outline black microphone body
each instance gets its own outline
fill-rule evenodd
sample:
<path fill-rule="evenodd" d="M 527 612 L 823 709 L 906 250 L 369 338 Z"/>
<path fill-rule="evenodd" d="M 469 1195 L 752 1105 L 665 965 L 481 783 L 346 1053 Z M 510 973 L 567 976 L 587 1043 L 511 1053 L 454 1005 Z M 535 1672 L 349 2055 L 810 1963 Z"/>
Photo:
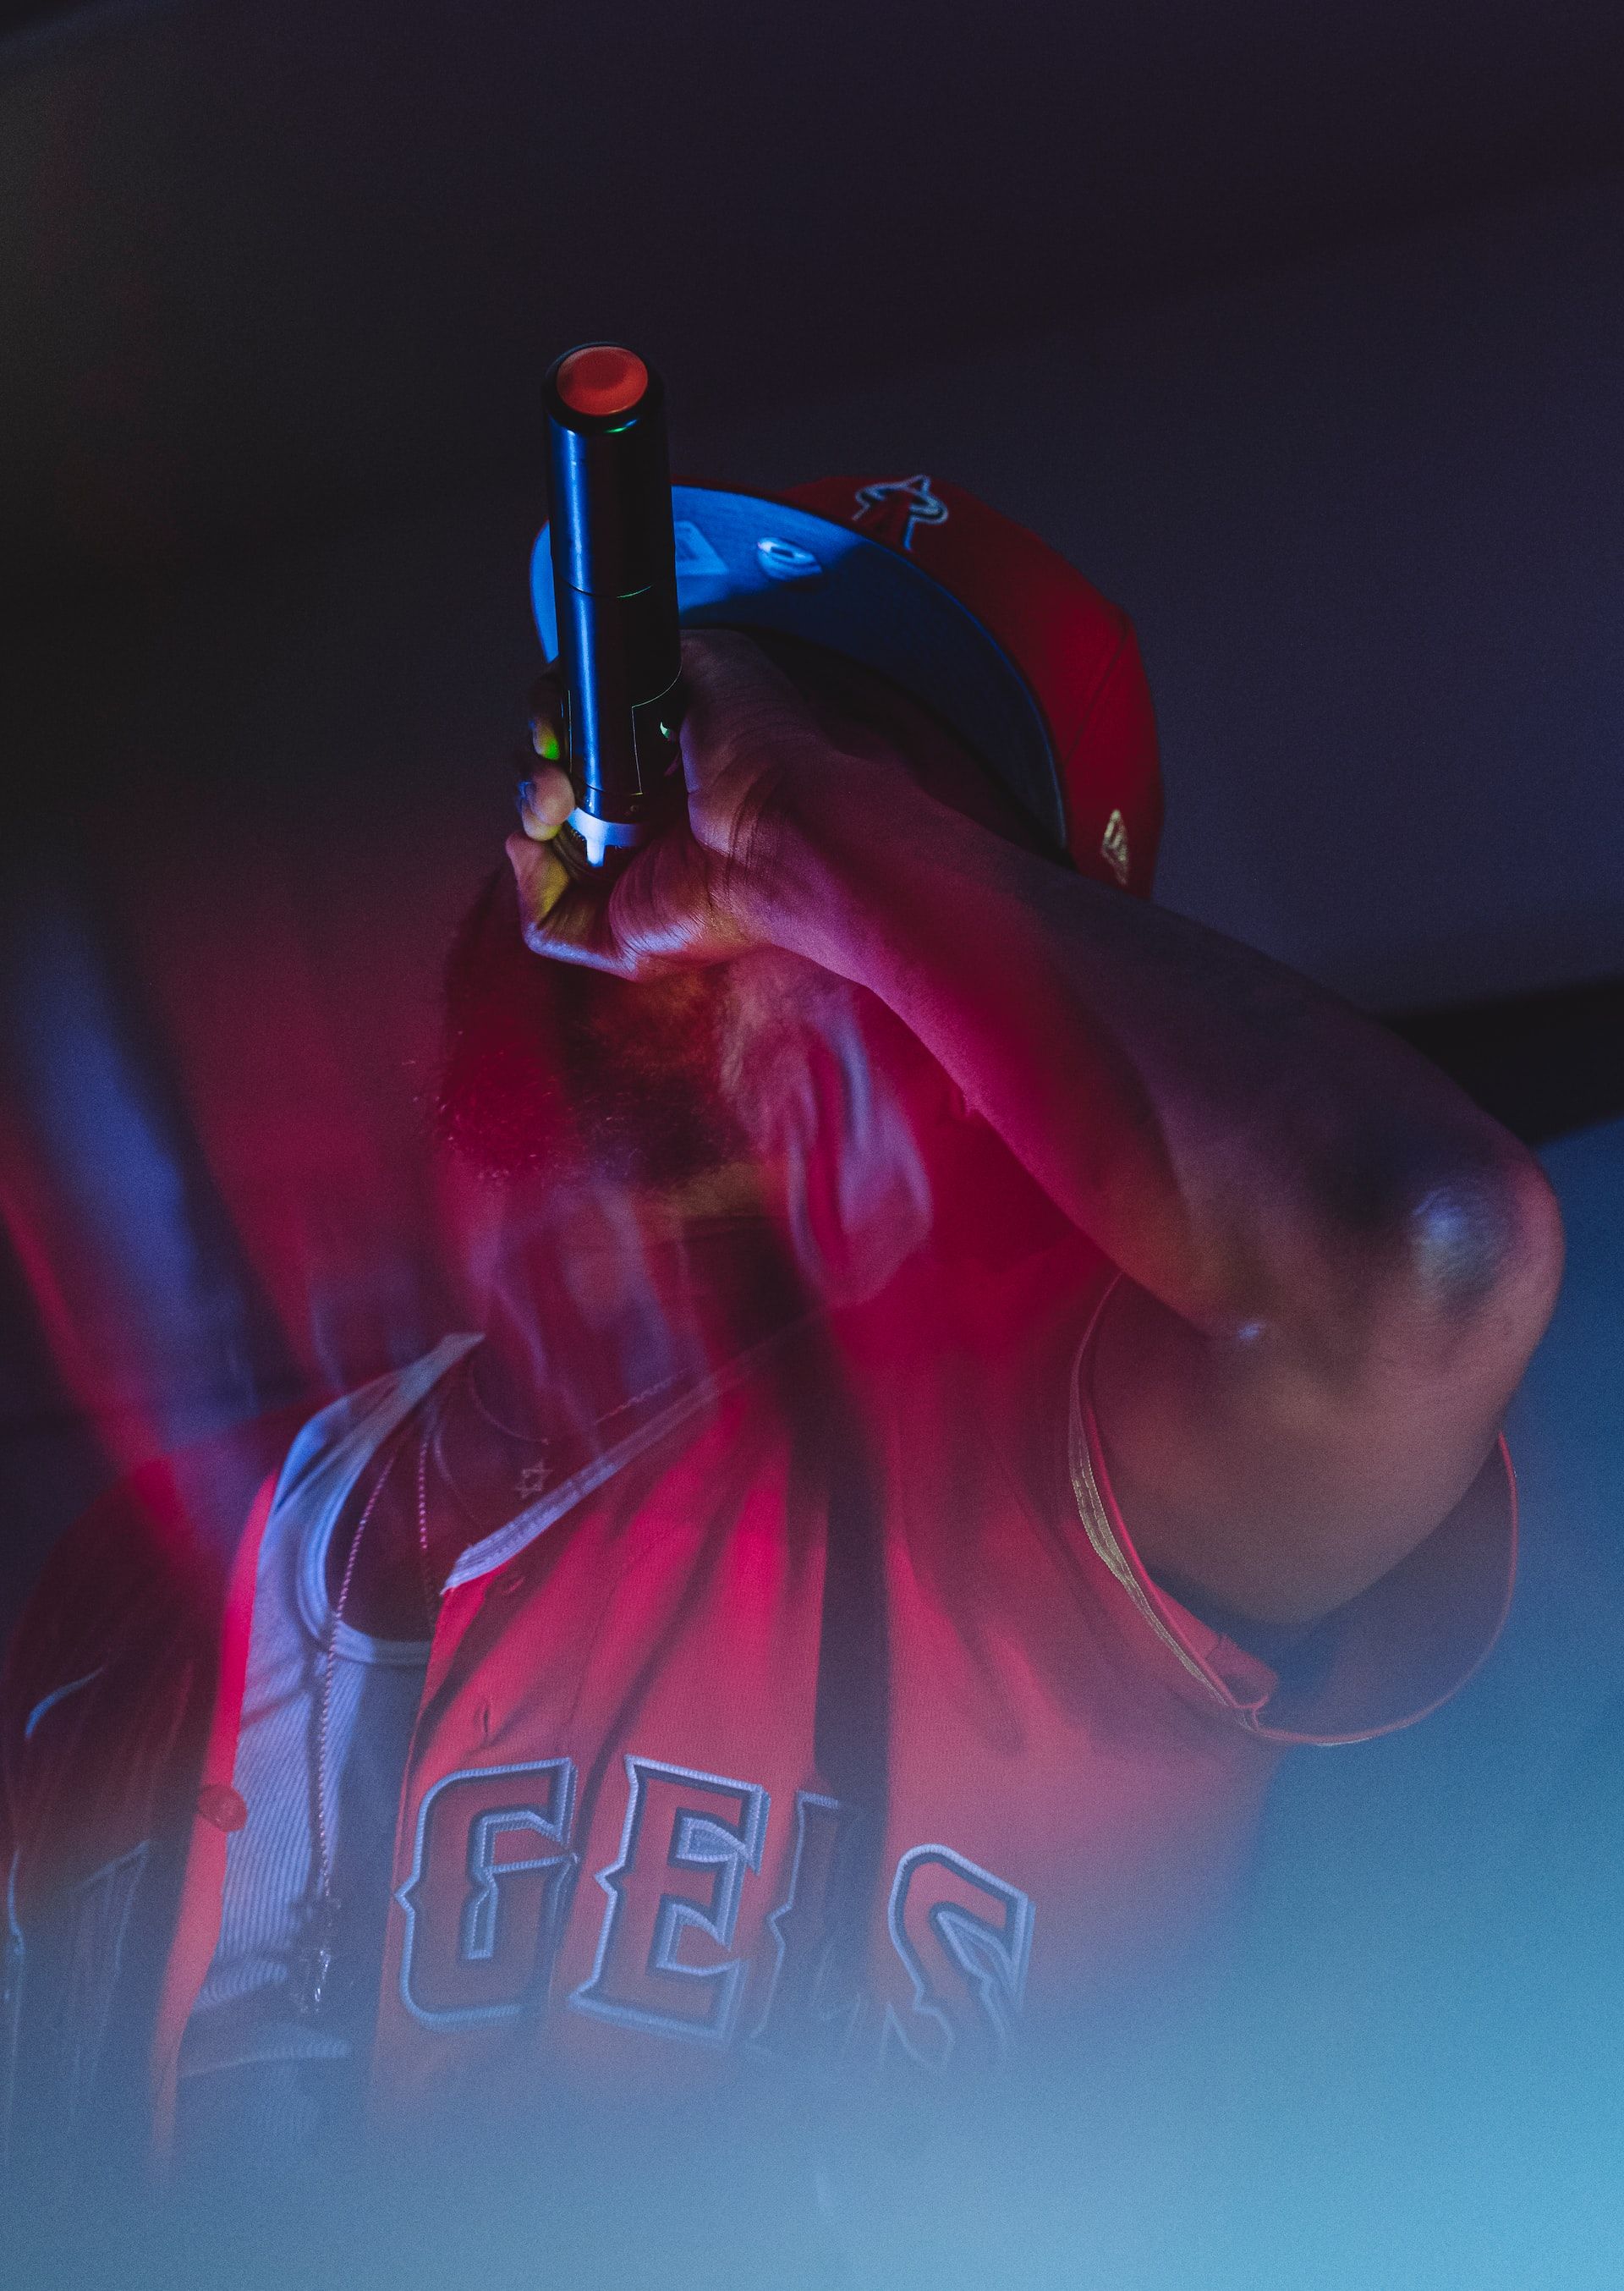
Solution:
<path fill-rule="evenodd" d="M 671 488 L 663 388 L 657 375 L 631 352 L 614 344 L 588 344 L 566 354 L 549 369 L 544 386 L 549 454 L 551 541 L 568 768 L 577 803 L 558 840 L 561 856 L 575 872 L 614 867 L 659 830 L 681 796 L 679 727 L 680 656 Z"/>

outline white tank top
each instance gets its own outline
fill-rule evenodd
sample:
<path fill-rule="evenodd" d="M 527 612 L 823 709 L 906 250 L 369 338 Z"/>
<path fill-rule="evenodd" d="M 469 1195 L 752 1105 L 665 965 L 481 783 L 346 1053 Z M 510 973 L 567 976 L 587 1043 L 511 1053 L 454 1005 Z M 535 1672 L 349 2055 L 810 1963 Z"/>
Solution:
<path fill-rule="evenodd" d="M 185 2030 L 179 2066 L 181 2077 L 271 2061 L 345 2060 L 367 2041 L 374 2022 L 399 1797 L 430 1652 L 428 1643 L 381 1640 L 334 1620 L 327 1588 L 327 1552 L 340 1512 L 384 1443 L 440 1379 L 480 1340 L 454 1334 L 420 1361 L 337 1401 L 301 1428 L 281 1474 L 260 1554 L 234 1782 L 248 1810 L 245 1826 L 229 1837 L 219 1943 Z M 323 1797 L 332 1865 L 331 1894 L 341 1906 L 334 1997 L 318 2022 L 300 2018 L 293 1989 L 318 1889 L 314 1812 L 323 1677 L 331 1639 L 333 1666 Z"/>

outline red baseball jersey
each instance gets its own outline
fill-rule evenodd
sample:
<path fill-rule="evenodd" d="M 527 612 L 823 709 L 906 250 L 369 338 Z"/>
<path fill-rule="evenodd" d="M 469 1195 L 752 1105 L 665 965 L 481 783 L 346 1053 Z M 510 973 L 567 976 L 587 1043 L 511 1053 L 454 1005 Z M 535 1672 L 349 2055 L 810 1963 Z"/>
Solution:
<path fill-rule="evenodd" d="M 522 2107 L 527 2091 L 646 2092 L 764 2063 L 953 2077 L 1162 1973 L 1198 1942 L 1243 1865 L 1272 1771 L 1290 1741 L 1355 1740 L 1415 1717 L 1454 1689 L 1493 1640 L 1508 1597 L 1515 1515 L 1503 1451 L 1454 1513 L 1404 1564 L 1308 1636 L 1282 1676 L 1190 1614 L 1147 1576 L 1113 1500 L 1089 1406 L 1088 1335 L 1114 1275 L 962 1110 L 935 1114 L 928 1165 L 961 1164 L 926 1239 L 870 1300 L 799 1326 L 720 1377 L 567 1513 L 478 1546 L 444 1596 L 401 1792 L 370 2080 L 377 2110 Z M 260 1541 L 293 1426 L 264 1425 L 136 1476 L 68 1536 L 48 1565 L 0 1681 L 7 1988 L 0 2053 L 23 2133 L 122 2122 L 138 2144 L 168 2118 L 181 2037 L 218 1942 L 229 1834 L 254 1813 L 233 1786 Z M 1046 559 L 1031 581 L 1062 599 L 1048 620 L 1026 596 L 1018 616 L 1058 758 L 1077 864 L 1146 891 L 1161 814 L 1148 703 L 1130 629 L 1075 574 Z M 1000 632 L 999 602 L 1041 544 L 997 530 L 969 498 L 922 478 L 819 488 L 805 500 L 933 563 Z"/>
<path fill-rule="evenodd" d="M 487 2110 L 564 2080 L 628 2094 L 725 2073 L 740 2059 L 957 2074 L 1168 1965 L 1198 1939 L 1244 1862 L 1269 1777 L 1286 1741 L 1356 1739 L 1403 1722 L 1443 1697 L 1479 1660 L 1504 1613 L 1515 1533 L 1509 1475 L 1498 1455 L 1458 1511 L 1397 1571 L 1324 1624 L 1282 1677 L 1183 1610 L 1147 1577 L 1113 1500 L 1087 1396 L 1088 1330 L 1113 1276 L 1079 1235 L 1019 1250 L 989 1232 L 984 1254 L 927 1245 L 870 1302 L 792 1330 L 732 1371 L 573 1510 L 537 1532 L 493 1539 L 455 1572 L 442 1604 L 401 1798 L 371 2078 L 382 2110 L 454 2103 L 466 2086 Z M 22 2001 L 11 2049 L 44 2107 L 66 2076 L 82 2102 L 119 2056 L 165 2121 L 181 2030 L 216 1946 L 229 1829 L 253 1815 L 231 1789 L 258 1547 L 276 1474 L 222 1525 L 218 1457 L 185 1491 L 173 1467 L 102 1509 L 53 1559 L 9 1671 L 4 1712 L 12 1931 Z M 140 2022 L 142 2071 L 123 2039 Z"/>

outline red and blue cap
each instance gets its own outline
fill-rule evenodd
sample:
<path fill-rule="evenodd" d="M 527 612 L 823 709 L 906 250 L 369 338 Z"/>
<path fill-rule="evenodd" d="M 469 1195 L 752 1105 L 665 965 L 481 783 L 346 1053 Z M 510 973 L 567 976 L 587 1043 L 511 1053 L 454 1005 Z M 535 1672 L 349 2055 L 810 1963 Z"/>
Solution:
<path fill-rule="evenodd" d="M 682 625 L 763 629 L 820 646 L 874 670 L 932 710 L 984 759 L 1057 852 L 1065 851 L 1080 872 L 1148 896 L 1162 823 L 1162 792 L 1152 706 L 1136 639 L 1129 618 L 1037 536 L 961 488 L 921 473 L 902 478 L 828 478 L 771 498 L 686 484 L 671 487 L 679 605 Z M 532 591 L 538 631 L 550 659 L 559 647 L 546 530 L 532 556 Z"/>

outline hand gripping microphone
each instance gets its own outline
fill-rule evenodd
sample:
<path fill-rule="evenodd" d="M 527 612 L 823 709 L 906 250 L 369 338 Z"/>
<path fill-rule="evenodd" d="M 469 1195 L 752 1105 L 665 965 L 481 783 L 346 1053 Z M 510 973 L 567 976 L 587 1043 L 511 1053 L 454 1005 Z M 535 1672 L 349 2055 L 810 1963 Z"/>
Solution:
<path fill-rule="evenodd" d="M 680 657 L 671 501 L 663 389 L 656 374 L 630 350 L 607 342 L 578 346 L 552 364 L 544 381 L 549 456 L 551 548 L 565 711 L 566 762 L 576 803 L 554 847 L 574 873 L 615 866 L 659 831 L 682 792 L 678 743 Z"/>

